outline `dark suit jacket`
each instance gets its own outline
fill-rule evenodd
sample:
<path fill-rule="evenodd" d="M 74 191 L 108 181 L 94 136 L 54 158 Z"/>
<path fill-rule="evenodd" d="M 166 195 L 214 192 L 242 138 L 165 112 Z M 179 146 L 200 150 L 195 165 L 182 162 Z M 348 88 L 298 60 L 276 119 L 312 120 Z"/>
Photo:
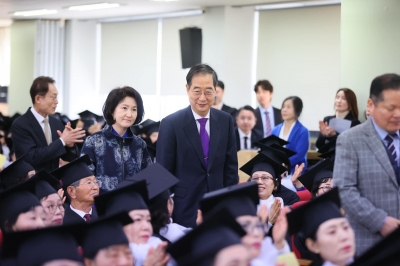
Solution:
<path fill-rule="evenodd" d="M 236 119 L 237 109 L 226 105 L 224 103 L 221 108 L 221 112 L 222 111 L 229 113 L 232 117 L 234 124 L 235 127 L 236 125 Z"/>
<path fill-rule="evenodd" d="M 264 139 L 264 133 L 265 129 L 263 125 L 261 114 L 259 107 L 258 106 L 255 110 L 255 112 L 257 120 L 256 124 L 253 130 L 256 130 Z M 275 124 L 271 125 L 271 130 L 277 125 L 283 122 L 283 120 L 281 114 L 281 110 L 274 107 L 273 106 L 274 118 L 274 123 Z M 265 115 L 264 113 L 263 115 Z"/>
<path fill-rule="evenodd" d="M 250 144 L 251 142 L 251 149 L 255 149 L 257 147 L 253 145 L 253 144 L 263 138 L 259 133 L 258 131 L 252 130 Z M 235 129 L 236 145 L 236 150 L 239 151 L 241 146 L 240 143 L 241 140 L 240 139 L 239 133 L 237 128 Z"/>
<path fill-rule="evenodd" d="M 37 172 L 42 169 L 49 171 L 56 170 L 59 166 L 59 157 L 66 161 L 71 161 L 77 158 L 79 154 L 76 149 L 76 147 L 72 148 L 64 147 L 56 130 L 63 131 L 64 127 L 61 121 L 49 115 L 49 121 L 52 137 L 52 142 L 49 146 L 47 144 L 44 133 L 42 128 L 29 108 L 27 112 L 15 120 L 11 127 L 12 135 L 16 157 L 18 158 L 27 153 L 24 158 L 25 161 L 33 166 Z"/>
<path fill-rule="evenodd" d="M 65 214 L 63 220 L 63 224 L 69 224 L 85 222 L 85 220 L 75 212 L 71 209 L 69 204 L 66 204 L 65 207 Z M 92 213 L 91 220 L 94 220 L 98 218 L 98 216 L 95 208 L 92 208 Z"/>
<path fill-rule="evenodd" d="M 338 132 L 337 135 L 336 135 L 332 137 L 325 137 L 320 133 L 319 132 L 319 136 L 316 142 L 316 147 L 319 149 L 325 145 L 327 141 L 329 141 L 335 138 L 340 134 Z M 351 112 L 349 112 L 347 116 L 344 119 L 352 121 L 351 123 L 351 127 L 353 127 L 360 124 L 360 121 L 351 114 Z M 329 125 L 329 121 L 333 118 L 337 117 L 335 115 L 333 116 L 328 116 L 323 119 L 323 122 L 328 122 L 328 126 Z"/>
<path fill-rule="evenodd" d="M 199 202 L 205 193 L 225 187 L 233 185 L 238 183 L 238 167 L 234 128 L 232 119 L 230 115 L 224 112 L 211 108 L 210 113 L 210 145 L 208 169 L 205 165 L 202 147 L 198 129 L 190 106 L 168 116 L 161 121 L 156 150 L 157 154 L 157 161 L 179 179 L 179 183 L 172 189 L 174 195 L 175 206 L 173 216 L 174 221 L 183 226 L 193 228 L 196 224 L 197 211 L 199 207 Z"/>

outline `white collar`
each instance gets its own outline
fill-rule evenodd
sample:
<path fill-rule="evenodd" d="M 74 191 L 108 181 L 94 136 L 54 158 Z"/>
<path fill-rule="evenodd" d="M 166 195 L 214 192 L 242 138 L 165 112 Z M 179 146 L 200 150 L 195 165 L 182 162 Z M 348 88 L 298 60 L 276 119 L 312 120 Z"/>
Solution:
<path fill-rule="evenodd" d="M 274 202 L 275 198 L 272 194 L 271 196 L 264 200 L 260 199 L 260 202 L 266 203 L 270 202 Z"/>
<path fill-rule="evenodd" d="M 239 136 L 240 138 L 247 137 L 250 139 L 251 139 L 251 130 L 247 136 L 240 128 L 238 128 Z"/>
<path fill-rule="evenodd" d="M 273 113 L 273 107 L 271 103 L 270 103 L 269 107 L 265 109 L 266 108 L 264 108 L 260 105 L 259 107 L 262 112 L 262 115 L 265 111 L 269 111 L 267 112 L 272 115 Z"/>
<path fill-rule="evenodd" d="M 45 118 L 48 118 L 48 114 L 46 117 L 44 117 L 37 112 L 34 108 L 33 105 L 30 109 L 34 116 L 40 124 L 41 123 L 43 122 Z"/>
<path fill-rule="evenodd" d="M 70 206 L 71 210 L 75 212 L 80 216 L 83 218 L 84 218 L 84 216 L 86 213 L 80 210 L 73 208 L 71 204 Z M 92 215 L 92 207 L 89 212 L 90 215 Z"/>
<path fill-rule="evenodd" d="M 196 113 L 193 109 L 194 108 L 191 108 L 193 115 L 195 119 L 195 120 L 203 118 L 207 118 L 209 122 L 210 114 L 210 109 L 208 112 L 206 116 L 204 117 L 202 117 Z"/>

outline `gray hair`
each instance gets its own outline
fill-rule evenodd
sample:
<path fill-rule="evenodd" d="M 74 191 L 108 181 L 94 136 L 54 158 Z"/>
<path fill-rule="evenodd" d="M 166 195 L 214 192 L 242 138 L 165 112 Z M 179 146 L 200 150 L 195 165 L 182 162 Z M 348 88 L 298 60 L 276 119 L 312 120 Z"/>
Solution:
<path fill-rule="evenodd" d="M 218 82 L 218 78 L 217 74 L 209 65 L 205 64 L 197 64 L 191 68 L 186 77 L 187 84 L 190 88 L 192 84 L 192 78 L 197 75 L 202 74 L 208 74 L 212 75 L 214 88 L 217 86 Z"/>

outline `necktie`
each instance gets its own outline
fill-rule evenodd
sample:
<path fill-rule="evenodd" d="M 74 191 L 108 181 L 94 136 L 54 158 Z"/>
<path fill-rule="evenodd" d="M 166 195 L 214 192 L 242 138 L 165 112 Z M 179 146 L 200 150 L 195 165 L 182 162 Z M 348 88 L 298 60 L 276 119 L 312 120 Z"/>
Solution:
<path fill-rule="evenodd" d="M 385 139 L 388 143 L 387 148 L 389 152 L 389 155 L 391 155 L 391 157 L 390 159 L 392 163 L 394 162 L 396 166 L 398 160 L 396 151 L 394 143 L 394 136 L 395 138 L 396 134 L 388 134 L 385 138 Z"/>
<path fill-rule="evenodd" d="M 197 119 L 200 125 L 200 137 L 202 145 L 204 160 L 206 168 L 208 167 L 209 146 L 210 139 L 205 127 L 207 122 L 208 118 L 200 118 L 202 119 Z"/>
<path fill-rule="evenodd" d="M 244 149 L 247 150 L 248 148 L 247 142 L 248 138 L 247 136 L 244 136 Z"/>
<path fill-rule="evenodd" d="M 84 217 L 87 223 L 89 223 L 91 219 L 91 214 L 88 213 L 84 215 Z"/>
<path fill-rule="evenodd" d="M 44 132 L 46 140 L 48 145 L 52 142 L 50 132 L 50 130 L 48 118 L 44 118 Z"/>
<path fill-rule="evenodd" d="M 269 116 L 269 112 L 267 111 L 265 112 L 266 118 L 266 124 L 265 133 L 265 137 L 268 137 L 271 133 L 271 124 Z"/>

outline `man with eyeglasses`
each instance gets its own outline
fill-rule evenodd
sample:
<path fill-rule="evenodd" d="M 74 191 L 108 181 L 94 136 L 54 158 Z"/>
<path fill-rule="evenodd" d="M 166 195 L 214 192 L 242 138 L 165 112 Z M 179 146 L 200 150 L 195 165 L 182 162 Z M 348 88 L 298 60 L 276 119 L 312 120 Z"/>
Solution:
<path fill-rule="evenodd" d="M 94 197 L 99 195 L 99 191 L 101 186 L 101 181 L 97 180 L 88 166 L 92 163 L 88 155 L 85 155 L 59 168 L 51 173 L 53 175 L 61 182 L 69 203 L 65 208 L 65 215 L 63 220 L 63 224 L 82 222 L 89 222 L 94 219 L 97 219 L 97 213 L 93 207 L 94 203 Z"/>
<path fill-rule="evenodd" d="M 200 200 L 205 193 L 238 183 L 238 168 L 235 135 L 231 114 L 212 108 L 218 80 L 216 73 L 209 65 L 199 64 L 190 69 L 186 78 L 186 91 L 191 105 L 186 108 L 178 111 L 168 116 L 161 121 L 157 146 L 157 162 L 159 163 L 179 179 L 179 183 L 171 191 L 174 195 L 175 206 L 173 216 L 175 222 L 186 227 L 194 227 L 196 223 L 197 211 Z"/>
<path fill-rule="evenodd" d="M 39 77 L 34 80 L 30 90 L 31 99 L 33 106 L 28 109 L 27 112 L 15 120 L 11 127 L 12 136 L 16 157 L 18 158 L 26 153 L 25 161 L 33 166 L 36 171 L 42 170 L 51 171 L 59 168 L 59 158 L 69 162 L 77 158 L 79 154 L 74 144 L 83 142 L 82 138 L 85 137 L 85 131 L 80 128 L 72 129 L 69 123 L 64 127 L 60 121 L 51 116 L 55 113 L 58 102 L 58 91 L 54 84 L 55 82 L 51 77 Z"/>

